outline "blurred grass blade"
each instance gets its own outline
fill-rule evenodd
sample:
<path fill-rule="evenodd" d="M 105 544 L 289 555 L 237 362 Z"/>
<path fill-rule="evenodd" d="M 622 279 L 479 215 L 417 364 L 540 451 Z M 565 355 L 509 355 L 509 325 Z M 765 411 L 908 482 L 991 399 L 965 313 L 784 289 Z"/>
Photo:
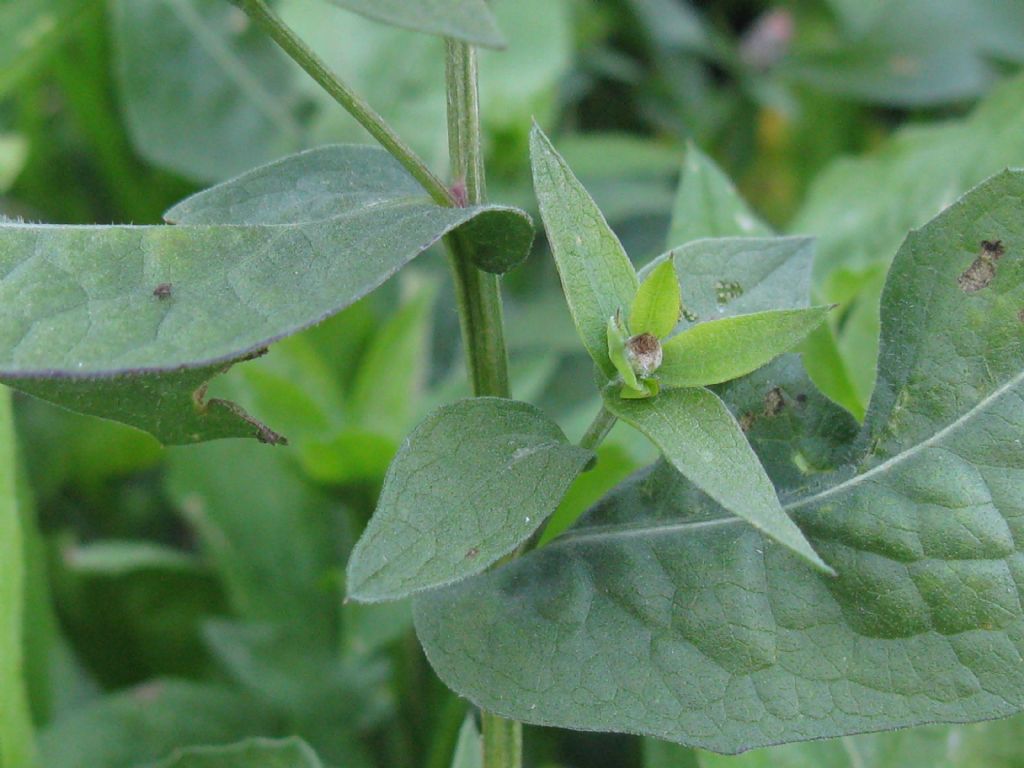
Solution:
<path fill-rule="evenodd" d="M 11 405 L 11 395 L 8 389 L 0 386 L 0 768 L 21 768 L 35 765 L 32 726 L 23 671 L 23 637 L 24 585 L 25 577 L 23 540 L 16 493 L 17 476 L 15 435 Z"/>

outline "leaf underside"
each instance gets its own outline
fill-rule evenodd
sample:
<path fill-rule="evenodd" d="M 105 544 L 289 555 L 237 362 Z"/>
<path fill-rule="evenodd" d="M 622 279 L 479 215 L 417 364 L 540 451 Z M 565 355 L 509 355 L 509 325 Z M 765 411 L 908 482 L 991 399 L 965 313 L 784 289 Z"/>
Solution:
<path fill-rule="evenodd" d="M 443 208 L 429 201 L 394 159 L 380 149 L 358 146 L 334 146 L 295 155 L 195 196 L 167 213 L 176 226 L 112 227 L 50 226 L 16 223 L 0 225 L 0 381 L 68 408 L 121 421 L 152 432 L 165 443 L 184 443 L 230 436 L 256 436 L 274 443 L 279 439 L 232 404 L 205 400 L 203 383 L 232 363 L 250 357 L 276 340 L 319 322 L 371 291 L 447 233 L 472 224 L 466 235 L 494 225 L 514 232 L 502 244 L 514 262 L 528 250 L 533 231 L 525 214 L 505 207 Z"/>
<path fill-rule="evenodd" d="M 493 14 L 484 0 L 328 0 L 333 4 L 356 12 L 373 19 L 419 31 L 455 38 L 494 48 L 502 48 L 505 43 Z"/>
<path fill-rule="evenodd" d="M 984 183 L 905 241 L 894 263 L 883 298 L 879 384 L 862 430 L 844 449 L 817 451 L 834 439 L 835 410 L 791 379 L 737 408 L 784 497 L 782 503 L 838 577 L 815 575 L 793 556 L 735 519 L 663 464 L 642 473 L 611 494 L 566 534 L 552 544 L 496 571 L 416 598 L 416 628 L 433 666 L 451 688 L 498 714 L 544 725 L 643 733 L 723 752 L 940 721 L 963 722 L 1004 716 L 1024 708 L 1024 611 L 1020 591 L 1024 568 L 1017 542 L 1024 533 L 1024 450 L 1020 442 L 1024 380 L 1024 172 L 1005 172 Z M 989 285 L 967 293 L 958 279 L 978 256 L 980 242 L 999 240 L 1005 250 Z M 802 433 L 767 434 L 785 422 L 802 428 Z"/>

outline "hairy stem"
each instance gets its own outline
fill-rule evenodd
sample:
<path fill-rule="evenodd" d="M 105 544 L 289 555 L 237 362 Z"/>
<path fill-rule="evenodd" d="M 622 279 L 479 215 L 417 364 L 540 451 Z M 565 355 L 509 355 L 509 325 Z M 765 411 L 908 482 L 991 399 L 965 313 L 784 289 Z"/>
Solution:
<path fill-rule="evenodd" d="M 502 306 L 498 278 L 480 271 L 471 262 L 468 243 L 457 236 L 447 238 L 469 374 L 475 395 L 509 396 L 507 355 L 503 332 Z M 449 39 L 447 43 L 446 70 L 449 148 L 455 197 L 460 205 L 479 205 L 485 201 L 486 189 L 480 123 L 476 52 L 471 45 Z M 522 724 L 484 711 L 482 717 L 484 768 L 522 768 Z"/>
<path fill-rule="evenodd" d="M 504 338 L 501 295 L 497 276 L 482 272 L 474 266 L 469 256 L 470 245 L 456 234 L 447 238 L 460 322 L 470 378 L 475 395 L 510 396 L 507 355 Z M 456 198 L 461 205 L 479 205 L 485 202 L 486 188 L 481 139 L 476 54 L 472 46 L 448 39 L 446 61 L 449 149 Z"/>
<path fill-rule="evenodd" d="M 391 154 L 405 167 L 438 204 L 446 206 L 454 205 L 452 197 L 445 185 L 416 153 L 366 101 L 345 84 L 307 44 L 296 35 L 264 0 L 232 0 L 235 4 L 275 41 L 282 50 L 300 66 L 337 102 L 347 111 Z"/>
<path fill-rule="evenodd" d="M 579 441 L 579 446 L 586 449 L 593 450 L 597 448 L 609 433 L 617 421 L 617 417 L 602 406 L 602 407 L 586 431 Z"/>
<path fill-rule="evenodd" d="M 488 712 L 483 712 L 482 719 L 483 753 L 484 752 L 483 768 L 519 768 L 522 763 L 522 724 L 518 721 L 501 718 Z"/>

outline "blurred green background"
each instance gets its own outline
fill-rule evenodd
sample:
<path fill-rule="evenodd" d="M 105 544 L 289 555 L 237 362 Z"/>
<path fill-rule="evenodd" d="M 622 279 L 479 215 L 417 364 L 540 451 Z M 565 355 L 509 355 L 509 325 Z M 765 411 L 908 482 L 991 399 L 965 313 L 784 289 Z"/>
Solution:
<path fill-rule="evenodd" d="M 219 379 L 213 387 L 289 437 L 291 447 L 272 450 L 248 440 L 166 450 L 142 433 L 18 396 L 16 408 L 31 534 L 25 645 L 32 706 L 46 768 L 135 766 L 159 759 L 176 746 L 234 741 L 249 735 L 301 735 L 336 767 L 448 766 L 467 707 L 434 678 L 415 641 L 407 605 L 341 605 L 345 557 L 372 511 L 389 460 L 404 435 L 433 407 L 468 393 L 444 260 L 434 253 L 352 308 Z M 540 122 L 599 203 L 629 252 L 643 261 L 674 245 L 666 232 L 682 169 L 693 184 L 719 185 L 728 175 L 748 202 L 751 231 L 817 235 L 814 300 L 839 304 L 830 328 L 805 347 L 805 362 L 820 388 L 860 418 L 871 394 L 877 350 L 879 296 L 886 269 L 902 238 L 984 177 L 1024 162 L 1024 4 L 1018 0 L 714 0 L 493 0 L 509 50 L 481 53 L 481 83 L 490 198 L 534 210 L 526 148 L 531 117 Z M 6 0 L 0 3 L 0 216 L 67 223 L 157 223 L 164 209 L 193 191 L 303 147 L 369 139 L 226 0 Z M 528 765 L 669 768 L 1024 766 L 1024 724 L 1013 721 L 850 738 L 721 758 L 630 737 L 527 729 Z M 446 174 L 442 40 L 382 26 L 315 0 L 279 0 L 278 11 L 442 174 Z M 527 264 L 504 280 L 514 395 L 537 403 L 577 439 L 598 407 L 588 359 L 577 341 L 542 239 Z M 601 448 L 599 468 L 579 478 L 548 529 L 554 536 L 615 483 L 654 458 L 652 447 L 621 425 Z"/>

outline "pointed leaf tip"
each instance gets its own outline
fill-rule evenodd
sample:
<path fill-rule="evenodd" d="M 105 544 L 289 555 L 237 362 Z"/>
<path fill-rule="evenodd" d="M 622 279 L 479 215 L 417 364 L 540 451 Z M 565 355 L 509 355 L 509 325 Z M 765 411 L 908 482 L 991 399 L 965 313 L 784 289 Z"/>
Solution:
<path fill-rule="evenodd" d="M 613 378 L 617 371 L 608 354 L 607 331 L 608 320 L 618 309 L 630 307 L 639 286 L 635 271 L 621 244 L 594 201 L 540 128 L 536 124 L 531 132 L 531 162 L 535 189 L 544 225 L 566 299 L 580 337 L 589 354 L 607 378 Z"/>

